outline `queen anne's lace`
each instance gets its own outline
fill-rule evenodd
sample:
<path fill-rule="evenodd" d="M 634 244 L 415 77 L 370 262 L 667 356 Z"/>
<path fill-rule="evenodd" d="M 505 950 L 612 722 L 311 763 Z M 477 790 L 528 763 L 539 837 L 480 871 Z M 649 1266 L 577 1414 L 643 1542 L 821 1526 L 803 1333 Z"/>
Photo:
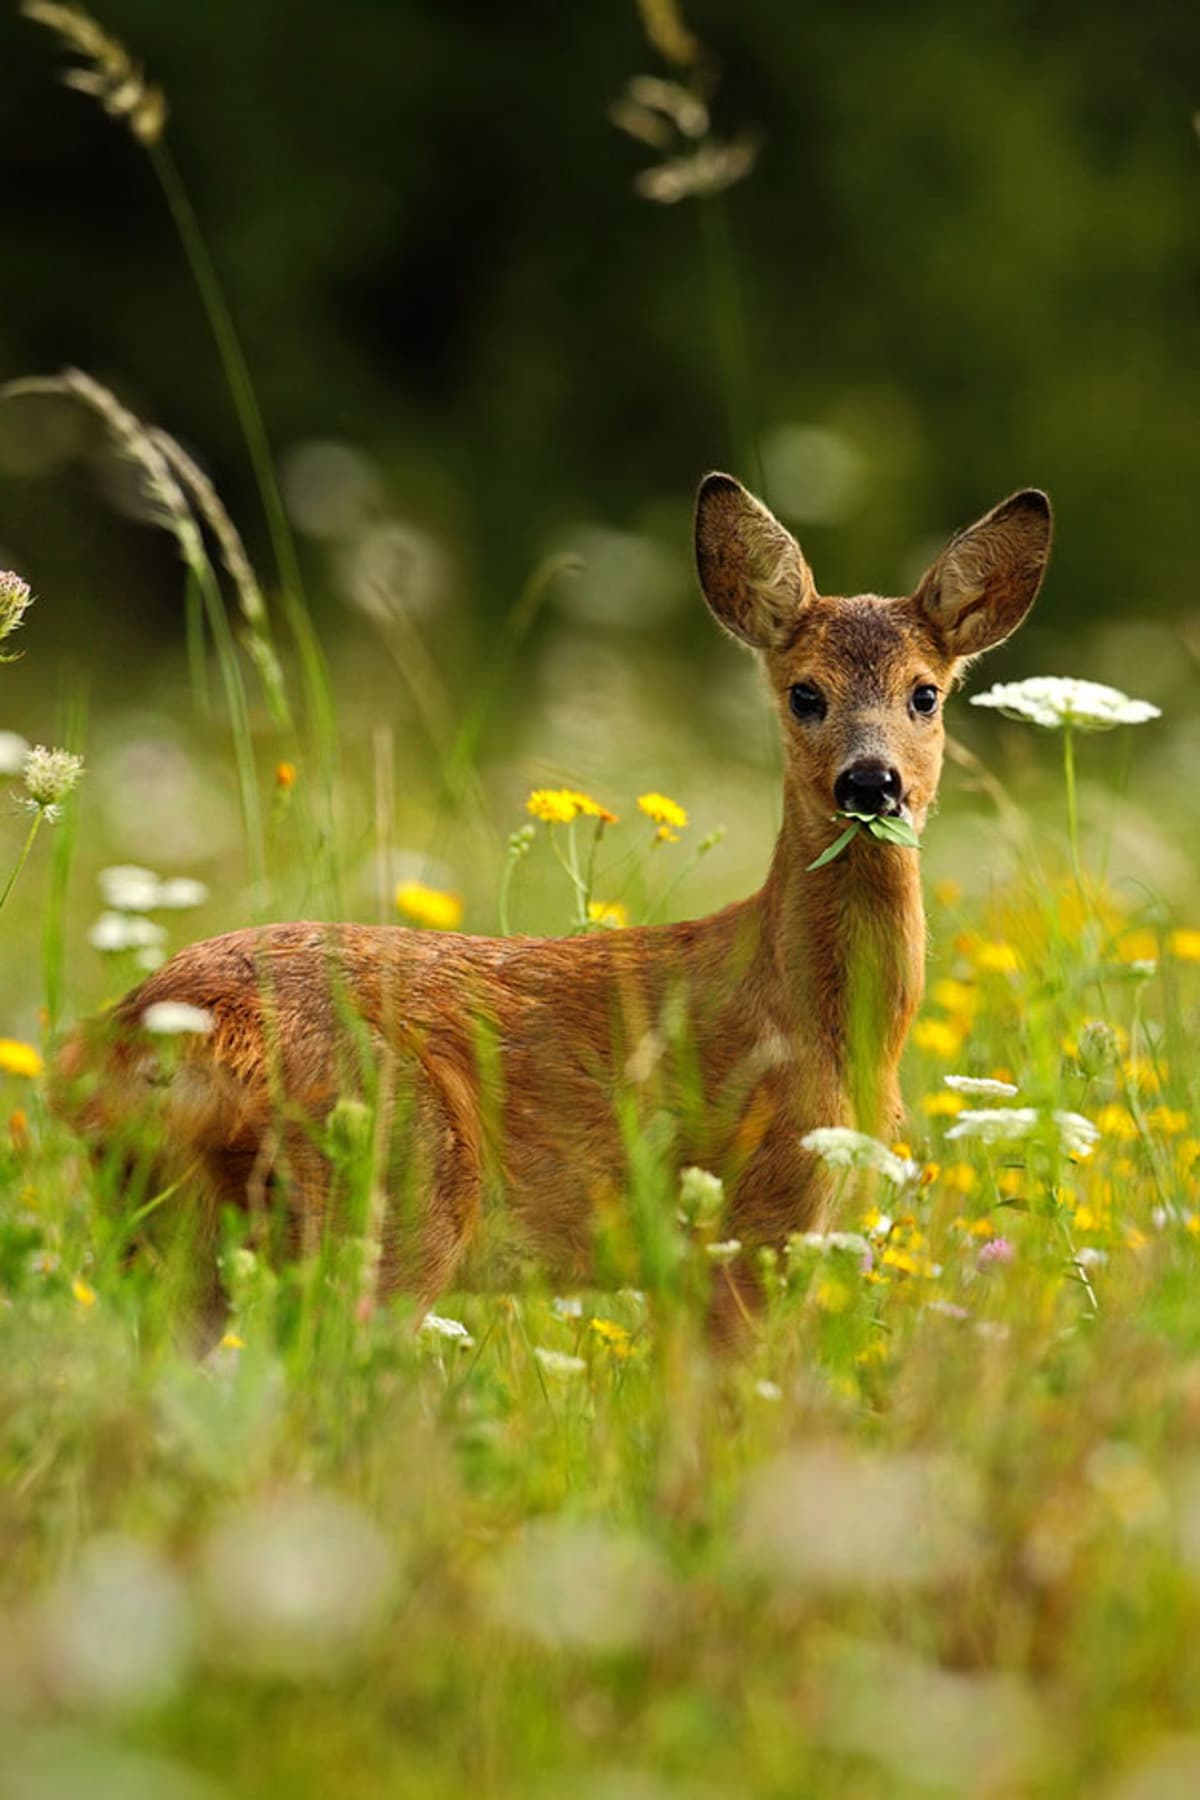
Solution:
<path fill-rule="evenodd" d="M 1079 678 L 1038 676 L 1021 681 L 997 684 L 985 693 L 970 697 L 972 705 L 996 709 L 1011 718 L 1031 722 L 1047 728 L 1071 727 L 1092 731 L 1111 729 L 1119 725 L 1142 723 L 1161 716 L 1160 709 L 1148 702 L 1131 698 L 1113 687 Z"/>

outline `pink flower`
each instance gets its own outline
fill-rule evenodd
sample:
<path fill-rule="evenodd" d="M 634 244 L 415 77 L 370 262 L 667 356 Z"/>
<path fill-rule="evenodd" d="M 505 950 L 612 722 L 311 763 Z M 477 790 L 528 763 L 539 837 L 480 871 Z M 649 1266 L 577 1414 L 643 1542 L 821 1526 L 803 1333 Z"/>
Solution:
<path fill-rule="evenodd" d="M 984 1270 L 992 1266 L 1008 1264 L 1013 1261 L 1015 1254 L 1014 1248 L 1009 1240 L 1002 1236 L 990 1240 L 981 1247 L 977 1260 L 977 1268 Z"/>

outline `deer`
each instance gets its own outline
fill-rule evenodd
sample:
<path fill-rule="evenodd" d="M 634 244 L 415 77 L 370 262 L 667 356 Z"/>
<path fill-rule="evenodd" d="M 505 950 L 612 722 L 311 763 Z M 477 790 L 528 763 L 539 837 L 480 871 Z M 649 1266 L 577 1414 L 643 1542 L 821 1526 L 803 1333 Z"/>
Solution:
<path fill-rule="evenodd" d="M 1051 505 L 1039 489 L 1017 491 L 951 540 L 907 597 L 822 597 L 796 537 L 733 476 L 712 472 L 699 485 L 694 532 L 700 591 L 720 626 L 757 656 L 780 723 L 783 751 L 783 823 L 760 890 L 704 918 L 564 938 L 479 936 L 352 923 L 297 922 L 242 929 L 185 947 L 100 1018 L 75 1029 L 56 1059 L 57 1105 L 102 1157 L 137 1152 L 171 1205 L 193 1208 L 200 1254 L 211 1262 L 222 1208 L 283 1213 L 287 1245 L 309 1250 L 336 1226 L 328 1128 L 345 1096 L 369 1094 L 388 1114 L 380 1200 L 378 1294 L 409 1293 L 420 1317 L 462 1275 L 496 1205 L 538 1263 L 557 1279 L 588 1281 L 601 1223 L 622 1205 L 629 1178 L 628 1092 L 642 1084 L 671 1123 L 670 1168 L 702 1166 L 724 1183 L 723 1235 L 742 1249 L 720 1272 L 710 1308 L 714 1340 L 736 1339 L 759 1306 L 756 1253 L 825 1223 L 833 1192 L 831 1172 L 803 1143 L 811 1129 L 838 1124 L 885 1136 L 901 1130 L 900 1055 L 923 993 L 926 939 L 917 849 L 860 831 L 839 855 L 815 868 L 850 816 L 904 821 L 919 839 L 936 799 L 944 754 L 943 705 L 973 659 L 1009 637 L 1031 611 L 1052 543 Z M 167 1000 L 202 1009 L 212 1028 L 164 1050 L 143 1026 L 147 1009 Z"/>

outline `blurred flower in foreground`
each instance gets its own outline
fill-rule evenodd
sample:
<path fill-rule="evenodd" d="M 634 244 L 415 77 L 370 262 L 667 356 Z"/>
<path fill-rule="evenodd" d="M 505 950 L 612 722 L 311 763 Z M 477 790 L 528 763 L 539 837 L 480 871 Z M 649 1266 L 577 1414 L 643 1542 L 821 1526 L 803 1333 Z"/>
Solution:
<path fill-rule="evenodd" d="M 651 1640 L 662 1623 L 669 1591 L 666 1574 L 654 1550 L 639 1537 L 598 1524 L 550 1517 L 527 1524 L 504 1550 L 493 1567 L 487 1595 L 488 1609 L 495 1623 L 550 1648 L 607 1654 L 638 1648 Z"/>
<path fill-rule="evenodd" d="M 533 817 L 548 823 L 570 823 L 580 816 L 594 817 L 603 825 L 617 823 L 617 816 L 583 792 L 567 789 L 539 789 L 531 792 L 526 801 L 526 809 Z"/>
<path fill-rule="evenodd" d="M 362 1641 L 381 1622 L 393 1588 L 395 1572 L 391 1549 L 371 1520 L 354 1505 L 334 1495 L 295 1491 L 253 1500 L 230 1512 L 211 1534 L 201 1560 L 201 1590 L 212 1625 L 212 1653 L 222 1661 L 272 1674 L 310 1675 L 320 1673 Z"/>
<path fill-rule="evenodd" d="M 61 804 L 77 786 L 83 772 L 84 764 L 82 757 L 64 749 L 52 749 L 38 745 L 30 750 L 24 764 L 23 777 L 27 805 L 51 821 L 58 818 Z"/>
<path fill-rule="evenodd" d="M 745 1485 L 734 1541 L 738 1563 L 770 1579 L 817 1590 L 912 1589 L 960 1577 L 970 1569 L 977 1553 L 976 1524 L 981 1498 L 971 1471 L 946 1456 L 919 1454 L 885 1456 L 830 1444 L 810 1446 L 777 1456 L 752 1474 Z"/>
<path fill-rule="evenodd" d="M 145 912 L 156 910 L 184 910 L 203 905 L 210 893 L 205 883 L 188 877 L 161 878 L 151 870 L 135 865 L 116 865 L 101 870 L 97 878 L 105 906 L 118 911 Z"/>
<path fill-rule="evenodd" d="M 395 893 L 395 903 L 398 910 L 425 928 L 444 930 L 456 930 L 462 921 L 464 908 L 461 895 L 437 889 L 414 880 L 399 883 Z"/>
<path fill-rule="evenodd" d="M 1007 717 L 1050 728 L 1073 727 L 1089 731 L 1106 730 L 1120 725 L 1145 722 L 1161 716 L 1161 710 L 1147 701 L 1132 699 L 1113 687 L 1077 678 L 1042 676 L 1016 682 L 995 684 L 988 692 L 970 697 L 972 705 L 999 710 Z"/>
<path fill-rule="evenodd" d="M 46 1600 L 41 1622 L 46 1673 L 52 1685 L 72 1703 L 115 1709 L 160 1704 L 178 1689 L 191 1651 L 192 1627 L 188 1600 L 180 1580 L 168 1563 L 146 1546 L 120 1535 L 94 1538 Z"/>
<path fill-rule="evenodd" d="M 17 733 L 9 731 L 0 731 L 0 777 L 8 777 L 21 774 L 25 766 L 31 747 L 26 739 Z"/>
<path fill-rule="evenodd" d="M 143 917 L 128 917 L 118 912 L 106 912 L 95 921 L 88 931 L 88 942 L 101 953 L 120 953 L 131 949 L 158 952 L 167 939 L 163 926 Z"/>
<path fill-rule="evenodd" d="M 34 1077 L 41 1074 L 44 1067 L 42 1057 L 33 1046 L 18 1040 L 2 1038 L 0 1042 L 0 1073 Z"/>
<path fill-rule="evenodd" d="M 628 908 L 620 901 L 601 901 L 593 900 L 588 903 L 588 916 L 589 922 L 611 929 L 619 929 L 627 927 L 629 921 Z"/>
<path fill-rule="evenodd" d="M 0 571 L 0 644 L 20 626 L 25 612 L 32 601 L 32 594 L 28 583 L 11 571 Z M 16 660 L 13 656 L 0 652 L 0 661 Z"/>
<path fill-rule="evenodd" d="M 1001 1108 L 997 1109 L 966 1109 L 959 1114 L 955 1123 L 946 1133 L 948 1139 L 972 1138 L 989 1144 L 1021 1141 L 1045 1133 L 1048 1127 L 1066 1154 L 1082 1157 L 1089 1155 L 1100 1135 L 1097 1126 L 1078 1113 L 1060 1110 L 1041 1115 L 1035 1108 Z"/>
<path fill-rule="evenodd" d="M 207 1035 L 212 1032 L 215 1022 L 213 1014 L 205 1009 L 186 1003 L 167 1000 L 154 1003 L 144 1009 L 141 1015 L 142 1028 L 154 1034 L 167 1036 L 186 1035 Z"/>
<path fill-rule="evenodd" d="M 541 1346 L 535 1346 L 533 1354 L 542 1368 L 548 1373 L 556 1377 L 567 1378 L 586 1373 L 587 1365 L 583 1358 Z"/>
<path fill-rule="evenodd" d="M 426 1314 L 421 1323 L 420 1330 L 424 1334 L 458 1342 L 468 1348 L 473 1346 L 474 1341 L 465 1325 L 460 1321 L 430 1312 Z"/>
<path fill-rule="evenodd" d="M 723 1211 L 725 1199 L 724 1186 L 720 1177 L 698 1166 L 689 1166 L 682 1170 L 680 1176 L 680 1200 L 679 1215 L 682 1222 L 694 1226 L 707 1226 L 715 1224 Z"/>
<path fill-rule="evenodd" d="M 831 1167 L 864 1169 L 875 1171 L 897 1186 L 907 1185 L 919 1176 L 920 1169 L 917 1163 L 898 1156 L 877 1140 L 865 1134 L 843 1127 L 814 1128 L 801 1140 L 802 1146 Z"/>
<path fill-rule="evenodd" d="M 972 1077 L 957 1075 L 945 1075 L 943 1079 L 945 1086 L 958 1093 L 981 1098 L 993 1098 L 1000 1099 L 1015 1097 L 1019 1090 L 1015 1084 L 997 1079 Z"/>

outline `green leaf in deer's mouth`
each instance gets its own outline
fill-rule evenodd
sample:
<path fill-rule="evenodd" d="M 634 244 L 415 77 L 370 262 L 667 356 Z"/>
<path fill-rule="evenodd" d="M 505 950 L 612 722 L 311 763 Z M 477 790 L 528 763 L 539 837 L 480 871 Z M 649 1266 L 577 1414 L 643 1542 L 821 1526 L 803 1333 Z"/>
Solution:
<path fill-rule="evenodd" d="M 861 829 L 865 828 L 876 840 L 916 849 L 920 848 L 919 838 L 911 825 L 902 818 L 870 814 L 840 812 L 832 816 L 835 822 L 840 819 L 849 821 L 845 830 L 816 858 L 807 867 L 807 872 L 811 872 L 829 864 L 843 852 Z"/>

